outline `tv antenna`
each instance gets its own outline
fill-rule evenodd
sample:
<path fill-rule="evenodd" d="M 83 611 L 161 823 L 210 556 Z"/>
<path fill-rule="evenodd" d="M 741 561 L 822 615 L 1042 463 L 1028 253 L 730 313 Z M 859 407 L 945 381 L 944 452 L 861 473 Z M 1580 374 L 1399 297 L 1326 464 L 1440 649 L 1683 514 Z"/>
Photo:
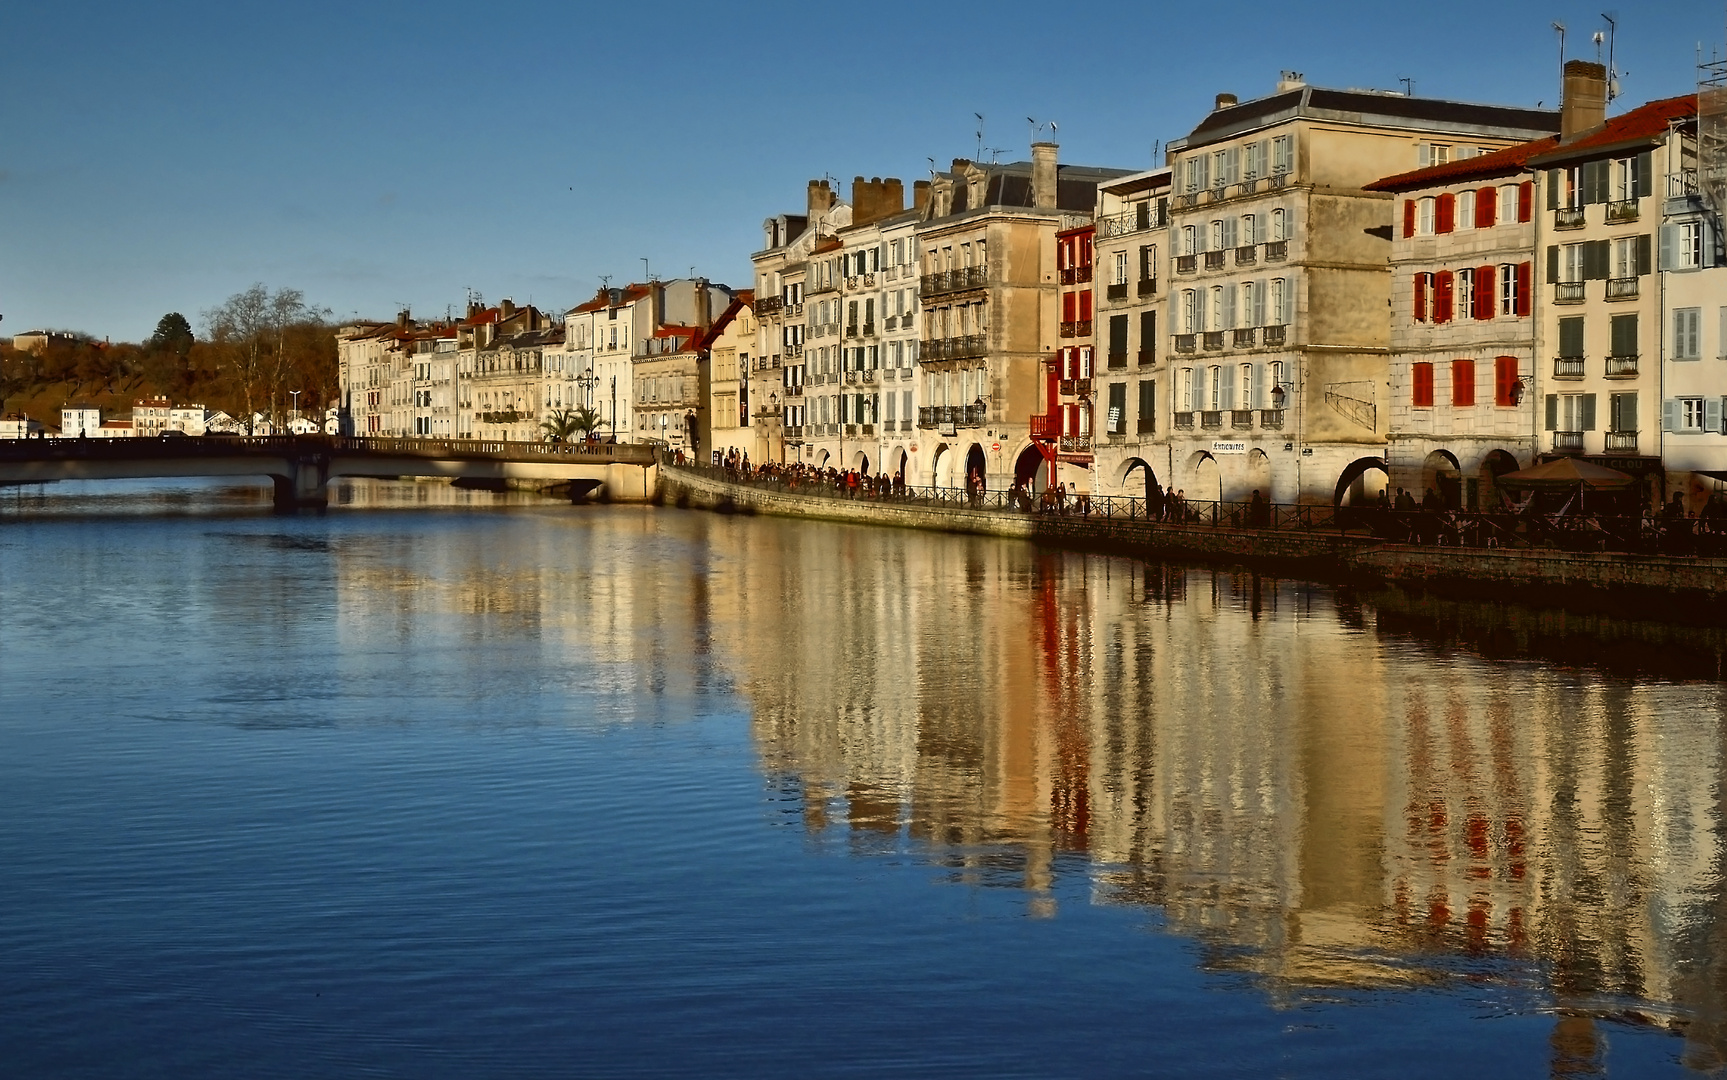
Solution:
<path fill-rule="evenodd" d="M 1404 95 L 1409 98 L 1413 98 L 1413 90 L 1415 81 L 1413 77 L 1399 77 L 1397 81 L 1404 85 Z"/>
<path fill-rule="evenodd" d="M 1559 61 L 1561 73 L 1561 78 L 1563 81 L 1563 71 L 1565 59 L 1565 45 L 1566 27 L 1562 22 L 1554 21 L 1551 25 L 1556 32 L 1558 37 Z"/>
<path fill-rule="evenodd" d="M 977 121 L 977 129 L 976 133 L 977 147 L 977 157 L 981 159 L 984 148 L 983 144 L 985 121 L 983 114 L 974 112 L 974 116 Z"/>
<path fill-rule="evenodd" d="M 1619 94 L 1618 78 L 1620 73 L 1616 69 L 1614 61 L 1614 47 L 1616 36 L 1616 19 L 1609 13 L 1602 13 L 1601 17 L 1607 25 L 1606 43 L 1607 51 L 1606 67 L 1607 75 L 1607 100 L 1611 103 Z M 1599 59 L 1603 35 L 1599 31 L 1594 35 Z"/>

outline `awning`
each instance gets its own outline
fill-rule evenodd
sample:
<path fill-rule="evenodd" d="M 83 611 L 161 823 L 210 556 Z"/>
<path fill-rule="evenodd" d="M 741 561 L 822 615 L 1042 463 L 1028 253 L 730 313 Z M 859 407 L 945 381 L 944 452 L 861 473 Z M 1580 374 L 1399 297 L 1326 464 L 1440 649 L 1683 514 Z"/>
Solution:
<path fill-rule="evenodd" d="M 1630 475 L 1576 458 L 1565 457 L 1540 465 L 1499 476 L 1495 480 L 1496 486 L 1517 490 L 1570 490 L 1582 486 L 1599 490 L 1614 490 L 1629 487 L 1637 481 Z"/>

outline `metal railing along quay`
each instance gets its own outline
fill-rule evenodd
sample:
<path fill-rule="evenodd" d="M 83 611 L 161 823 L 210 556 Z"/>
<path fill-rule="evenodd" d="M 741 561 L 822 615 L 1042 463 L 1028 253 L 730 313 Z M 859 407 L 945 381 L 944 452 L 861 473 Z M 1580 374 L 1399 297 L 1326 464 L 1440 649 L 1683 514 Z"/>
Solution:
<path fill-rule="evenodd" d="M 668 472 L 686 471 L 739 486 L 816 498 L 961 511 L 993 511 L 1045 516 L 1071 522 L 1143 522 L 1156 526 L 1364 536 L 1390 543 L 1485 549 L 1491 548 L 1710 557 L 1727 557 L 1727 518 L 1661 518 L 1649 515 L 1443 510 L 1398 510 L 1374 505 L 1355 507 L 1240 501 L 1045 493 L 911 485 L 881 487 L 861 476 L 856 487 L 826 476 L 746 476 L 735 470 L 685 463 L 669 467 Z"/>

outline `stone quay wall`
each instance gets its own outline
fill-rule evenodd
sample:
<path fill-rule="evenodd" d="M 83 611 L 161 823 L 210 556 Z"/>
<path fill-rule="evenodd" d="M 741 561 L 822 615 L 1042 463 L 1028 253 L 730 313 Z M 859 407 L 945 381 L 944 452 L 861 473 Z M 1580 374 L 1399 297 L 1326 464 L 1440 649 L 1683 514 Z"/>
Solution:
<path fill-rule="evenodd" d="M 1277 531 L 1159 523 L 1138 519 L 1024 513 L 893 501 L 851 500 L 758 487 L 683 468 L 663 468 L 661 500 L 675 505 L 730 512 L 1006 537 L 1154 560 L 1181 560 L 1238 566 L 1275 575 L 1338 582 L 1379 582 L 1491 598 L 1511 592 L 1569 607 L 1627 609 L 1640 615 L 1659 614 L 1694 620 L 1700 613 L 1667 608 L 1686 601 L 1727 598 L 1727 560 L 1551 550 L 1441 547 L 1386 542 L 1372 537 L 1324 531 Z"/>

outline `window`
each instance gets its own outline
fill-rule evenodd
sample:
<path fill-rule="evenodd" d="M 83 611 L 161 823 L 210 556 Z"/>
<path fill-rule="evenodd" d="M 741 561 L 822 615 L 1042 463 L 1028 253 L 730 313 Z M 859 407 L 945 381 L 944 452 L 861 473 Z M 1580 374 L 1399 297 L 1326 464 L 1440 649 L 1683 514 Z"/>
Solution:
<path fill-rule="evenodd" d="M 1705 430 L 1705 420 L 1704 399 L 1700 397 L 1684 397 L 1678 399 L 1679 407 L 1679 424 L 1677 430 L 1682 432 L 1697 433 Z"/>
<path fill-rule="evenodd" d="M 1266 370 L 1270 388 L 1287 387 L 1284 378 L 1284 363 L 1280 361 L 1269 361 L 1266 366 Z"/>
<path fill-rule="evenodd" d="M 1412 406 L 1417 407 L 1432 407 L 1434 399 L 1433 386 L 1433 364 L 1428 362 L 1417 362 L 1412 365 Z"/>
<path fill-rule="evenodd" d="M 1559 283 L 1580 283 L 1585 280 L 1586 262 L 1586 245 L 1581 243 L 1559 245 Z"/>
<path fill-rule="evenodd" d="M 1468 407 L 1475 405 L 1474 361 L 1469 359 L 1459 359 L 1452 362 L 1452 406 L 1457 407 Z"/>
<path fill-rule="evenodd" d="M 1181 232 L 1181 247 L 1180 254 L 1186 256 L 1193 256 L 1198 253 L 1197 248 L 1198 239 L 1196 227 L 1192 225 L 1183 225 Z"/>
<path fill-rule="evenodd" d="M 1437 219 L 1437 200 L 1432 197 L 1424 197 L 1416 201 L 1416 235 L 1427 236 L 1435 234 Z"/>
<path fill-rule="evenodd" d="M 1456 273 L 1456 306 L 1458 311 L 1466 313 L 1472 317 L 1479 318 L 1483 317 L 1477 304 L 1477 297 L 1475 288 L 1477 273 L 1474 268 L 1464 268 Z M 1491 294 L 1491 285 L 1489 281 L 1487 293 Z"/>
<path fill-rule="evenodd" d="M 1611 335 L 1611 348 L 1610 355 L 1617 357 L 1634 357 L 1639 355 L 1639 330 L 1637 313 L 1612 316 L 1610 325 Z"/>
<path fill-rule="evenodd" d="M 1294 149 L 1292 136 L 1286 135 L 1275 137 L 1272 141 L 1272 174 L 1287 174 L 1293 172 Z"/>
<path fill-rule="evenodd" d="M 1227 157 L 1227 150 L 1218 150 L 1211 153 L 1211 185 L 1216 188 L 1221 188 L 1226 185 Z"/>
<path fill-rule="evenodd" d="M 1180 370 L 1179 385 L 1181 389 L 1181 412 L 1193 412 L 1195 403 L 1193 392 L 1194 382 L 1194 368 L 1184 368 Z"/>
<path fill-rule="evenodd" d="M 1206 385 L 1208 389 L 1207 398 L 1207 411 L 1221 411 L 1224 407 L 1223 402 L 1226 391 L 1226 383 L 1223 377 L 1223 369 L 1219 366 L 1212 366 L 1207 371 Z"/>
<path fill-rule="evenodd" d="M 1618 433 L 1635 434 L 1637 430 L 1637 392 L 1623 392 L 1609 395 L 1609 431 Z"/>
<path fill-rule="evenodd" d="M 1455 217 L 1457 229 L 1462 230 L 1475 228 L 1478 224 L 1478 216 L 1476 203 L 1477 194 L 1474 190 L 1459 192 L 1456 197 L 1456 210 Z"/>
<path fill-rule="evenodd" d="M 1448 163 L 1451 159 L 1451 146 L 1442 144 L 1422 143 L 1418 149 L 1418 169 Z"/>
<path fill-rule="evenodd" d="M 1700 338 L 1701 308 L 1681 308 L 1673 310 L 1673 349 L 1672 358 L 1677 361 L 1699 360 L 1701 356 Z"/>
<path fill-rule="evenodd" d="M 1674 246 L 1672 258 L 1668 265 L 1678 269 L 1694 269 L 1703 265 L 1702 253 L 1703 227 L 1701 222 L 1684 222 L 1671 229 Z"/>
<path fill-rule="evenodd" d="M 1106 433 L 1113 435 L 1123 434 L 1126 429 L 1125 407 L 1127 384 L 1118 382 L 1109 384 L 1106 420 Z"/>
<path fill-rule="evenodd" d="M 1630 278 L 1638 275 L 1638 237 L 1622 237 L 1612 241 L 1612 270 L 1610 276 L 1614 278 Z"/>
<path fill-rule="evenodd" d="M 1559 357 L 1581 359 L 1584 354 L 1584 319 L 1580 315 L 1558 319 L 1559 341 Z"/>
<path fill-rule="evenodd" d="M 1255 398 L 1254 389 L 1254 366 L 1250 363 L 1243 363 L 1237 366 L 1236 377 L 1236 387 L 1234 401 L 1236 407 L 1242 409 L 1249 409 L 1253 407 Z"/>
<path fill-rule="evenodd" d="M 1433 302 L 1433 322 L 1437 324 L 1450 322 L 1454 314 L 1454 274 L 1450 271 L 1440 271 L 1434 275 Z"/>
<path fill-rule="evenodd" d="M 1497 209 L 1497 222 L 1501 225 L 1513 224 L 1528 218 L 1519 216 L 1519 185 L 1508 184 L 1499 186 L 1495 201 Z"/>
<path fill-rule="evenodd" d="M 1632 157 L 1613 160 L 1610 165 L 1611 177 L 1611 200 L 1616 201 L 1624 201 L 1634 199 L 1638 196 L 1638 173 L 1639 157 Z"/>
<path fill-rule="evenodd" d="M 1248 327 L 1256 327 L 1264 324 L 1263 290 L 1256 281 L 1247 281 L 1240 284 L 1242 318 L 1240 323 Z"/>
<path fill-rule="evenodd" d="M 1545 428 L 1549 431 L 1580 432 L 1593 431 L 1595 427 L 1596 394 L 1548 394 L 1545 400 Z"/>
<path fill-rule="evenodd" d="M 1155 309 L 1147 309 L 1140 312 L 1140 346 L 1139 362 L 1143 365 L 1155 363 L 1157 336 L 1157 313 Z"/>
<path fill-rule="evenodd" d="M 1497 269 L 1499 293 L 1498 302 L 1498 314 L 1508 316 L 1517 316 L 1525 314 L 1528 288 L 1529 264 L 1500 264 Z"/>
<path fill-rule="evenodd" d="M 1207 328 L 1212 331 L 1220 331 L 1226 329 L 1225 320 L 1225 312 L 1224 289 L 1220 286 L 1213 286 L 1210 290 L 1210 299 Z"/>
<path fill-rule="evenodd" d="M 1270 283 L 1270 290 L 1269 294 L 1272 320 L 1268 325 L 1286 325 L 1289 320 L 1287 289 L 1286 279 L 1272 279 Z"/>
<path fill-rule="evenodd" d="M 1266 175 L 1266 144 L 1262 141 L 1247 144 L 1244 148 L 1244 159 L 1242 177 L 1243 181 L 1251 181 Z"/>
<path fill-rule="evenodd" d="M 1256 234 L 1256 219 L 1254 214 L 1246 214 L 1241 217 L 1240 221 L 1238 242 L 1240 246 L 1249 247 L 1254 246 L 1258 241 Z"/>
<path fill-rule="evenodd" d="M 1495 405 L 1501 407 L 1514 407 L 1518 402 L 1520 381 L 1518 358 L 1510 356 L 1500 356 L 1495 359 Z"/>
<path fill-rule="evenodd" d="M 1267 239 L 1272 242 L 1280 242 L 1287 239 L 1287 218 L 1286 211 L 1281 208 L 1275 208 L 1271 211 L 1270 220 L 1270 233 Z"/>
<path fill-rule="evenodd" d="M 1114 272 L 1113 283 L 1119 285 L 1125 285 L 1128 280 L 1127 251 L 1116 251 L 1114 257 Z"/>
<path fill-rule="evenodd" d="M 1433 277 L 1431 273 L 1420 272 L 1413 275 L 1412 288 L 1412 317 L 1415 322 L 1427 322 L 1429 315 L 1429 299 L 1431 294 Z"/>
<path fill-rule="evenodd" d="M 1200 311 L 1199 306 L 1199 299 L 1197 290 L 1183 290 L 1181 311 L 1182 317 L 1182 326 L 1181 333 L 1189 335 L 1199 332 Z"/>
<path fill-rule="evenodd" d="M 1137 431 L 1142 434 L 1155 432 L 1155 421 L 1156 417 L 1155 394 L 1156 384 L 1154 380 L 1141 380 L 1138 384 L 1138 404 Z"/>
<path fill-rule="evenodd" d="M 1225 240 L 1225 223 L 1221 220 L 1213 220 L 1210 224 L 1209 242 L 1208 251 L 1221 251 L 1226 247 Z"/>

